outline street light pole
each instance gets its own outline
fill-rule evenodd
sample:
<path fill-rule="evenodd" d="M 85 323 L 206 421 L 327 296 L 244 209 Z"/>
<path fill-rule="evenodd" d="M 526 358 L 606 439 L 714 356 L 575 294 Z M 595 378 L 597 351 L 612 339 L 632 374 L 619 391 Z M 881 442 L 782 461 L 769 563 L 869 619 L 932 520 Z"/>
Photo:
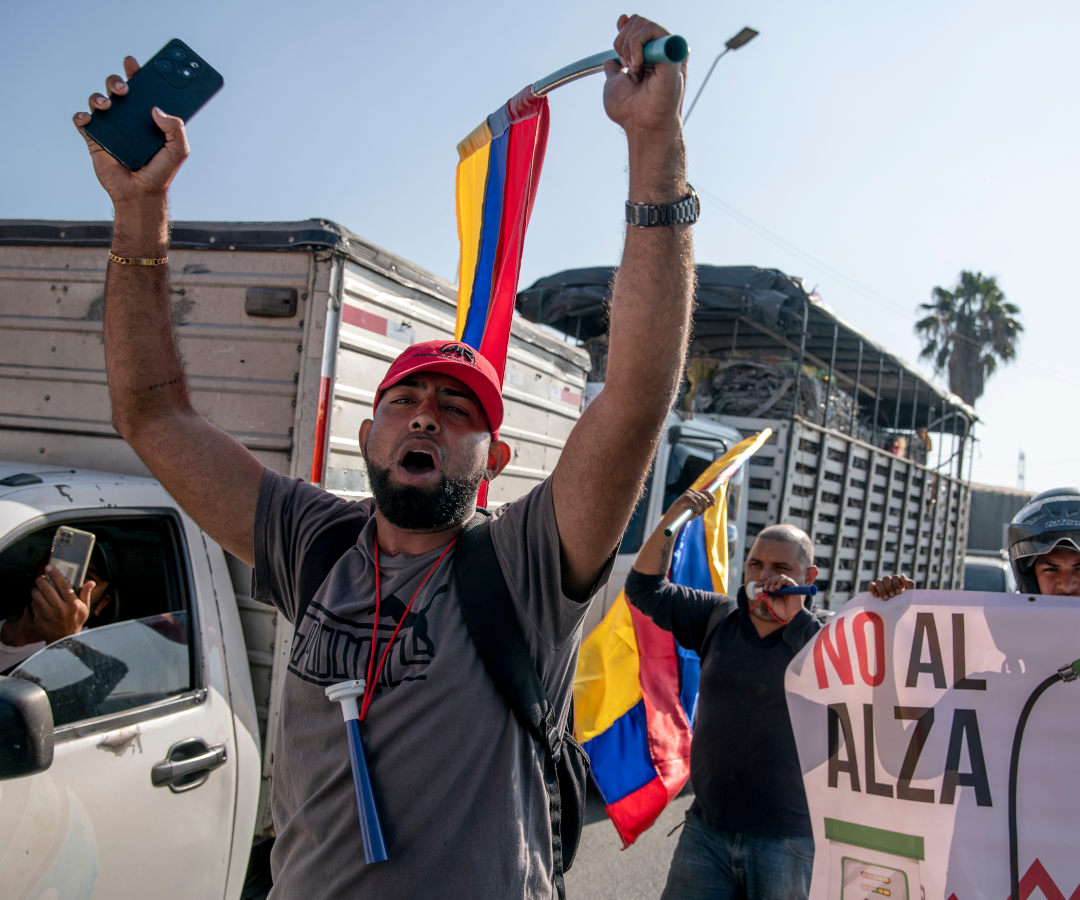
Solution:
<path fill-rule="evenodd" d="M 739 49 L 757 36 L 759 32 L 747 26 L 725 43 L 725 47 L 714 60 L 702 84 L 694 98 L 687 113 L 683 119 L 684 125 L 688 120 L 700 96 L 720 59 L 730 51 Z"/>

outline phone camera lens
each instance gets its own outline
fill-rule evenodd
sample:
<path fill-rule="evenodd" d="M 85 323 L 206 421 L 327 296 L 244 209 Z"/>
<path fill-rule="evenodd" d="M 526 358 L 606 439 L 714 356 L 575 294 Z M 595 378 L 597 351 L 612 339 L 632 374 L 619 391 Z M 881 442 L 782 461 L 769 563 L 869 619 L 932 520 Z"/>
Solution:
<path fill-rule="evenodd" d="M 178 62 L 183 61 L 187 54 L 183 47 L 174 46 L 169 49 L 169 55 Z"/>
<path fill-rule="evenodd" d="M 160 73 L 165 74 L 171 73 L 174 68 L 173 62 L 166 58 L 159 58 L 155 63 L 155 67 Z"/>
<path fill-rule="evenodd" d="M 190 79 L 194 77 L 194 73 L 190 68 L 185 67 L 179 70 L 179 72 L 182 77 L 186 79 Z"/>

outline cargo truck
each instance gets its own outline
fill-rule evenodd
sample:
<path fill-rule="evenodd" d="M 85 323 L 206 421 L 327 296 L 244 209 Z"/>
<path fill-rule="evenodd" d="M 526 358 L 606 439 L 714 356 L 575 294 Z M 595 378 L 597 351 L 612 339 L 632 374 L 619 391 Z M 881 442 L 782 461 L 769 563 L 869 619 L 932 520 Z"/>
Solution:
<path fill-rule="evenodd" d="M 741 536 L 730 582 L 737 586 L 742 563 L 754 535 L 767 526 L 785 521 L 803 528 L 814 540 L 820 604 L 835 609 L 884 574 L 907 572 L 921 589 L 961 589 L 969 518 L 970 474 L 965 480 L 965 460 L 973 450 L 974 411 L 959 398 L 926 378 L 920 371 L 845 320 L 799 280 L 772 268 L 699 266 L 692 336 L 683 393 L 676 409 L 681 433 L 695 436 L 718 425 L 745 437 L 771 427 L 774 436 L 748 463 L 743 484 L 734 485 L 732 518 Z M 517 309 L 524 317 L 578 339 L 592 354 L 589 395 L 600 389 L 606 364 L 606 308 L 615 269 L 600 267 L 565 271 L 539 280 L 518 294 Z M 646 494 L 620 550 L 615 573 L 627 572 L 638 547 L 675 494 L 672 488 L 678 477 L 663 446 L 655 462 Z M 615 575 L 590 612 L 588 623 L 594 625 L 618 595 L 622 580 Z"/>

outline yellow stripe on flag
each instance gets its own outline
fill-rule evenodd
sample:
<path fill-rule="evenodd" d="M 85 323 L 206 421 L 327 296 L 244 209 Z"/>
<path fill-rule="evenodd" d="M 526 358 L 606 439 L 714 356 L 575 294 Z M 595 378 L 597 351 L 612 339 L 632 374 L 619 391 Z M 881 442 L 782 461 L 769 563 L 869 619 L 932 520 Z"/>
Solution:
<path fill-rule="evenodd" d="M 714 591 L 726 596 L 729 569 L 728 548 L 726 533 L 727 503 L 727 482 L 715 493 L 716 505 L 707 510 L 704 516 L 704 524 L 707 556 Z M 739 443 L 710 465 L 695 481 L 690 487 L 695 490 L 701 490 L 706 486 L 741 453 L 748 449 L 758 439 L 757 434 Z"/>
<path fill-rule="evenodd" d="M 624 593 L 620 592 L 619 596 L 601 622 L 581 644 L 574 684 L 576 738 L 583 743 L 603 732 L 641 700 L 642 696 L 639 675 L 639 655 L 630 611 Z"/>
<path fill-rule="evenodd" d="M 481 234 L 484 198 L 486 187 L 491 144 L 490 140 L 457 165 L 456 194 L 460 257 L 458 277 L 458 294 L 455 339 L 460 340 L 463 334 L 470 305 Z"/>

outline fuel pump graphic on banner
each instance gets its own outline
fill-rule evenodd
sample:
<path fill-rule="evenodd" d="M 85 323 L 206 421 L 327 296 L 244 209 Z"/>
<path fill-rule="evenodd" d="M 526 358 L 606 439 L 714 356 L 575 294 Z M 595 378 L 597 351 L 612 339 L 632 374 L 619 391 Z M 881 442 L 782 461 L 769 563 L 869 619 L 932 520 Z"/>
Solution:
<path fill-rule="evenodd" d="M 1017 881 L 1019 899 L 1039 888 L 1048 900 L 1080 897 L 1080 854 L 1076 853 L 1074 811 L 1080 804 L 1074 749 L 1080 742 L 1080 687 L 1055 684 L 1077 680 L 1080 651 L 1080 599 L 1008 594 L 912 591 L 885 603 L 864 594 L 848 603 L 792 662 L 786 677 L 787 696 L 817 847 L 811 893 L 813 900 L 899 898 L 955 900 L 1006 899 Z"/>

